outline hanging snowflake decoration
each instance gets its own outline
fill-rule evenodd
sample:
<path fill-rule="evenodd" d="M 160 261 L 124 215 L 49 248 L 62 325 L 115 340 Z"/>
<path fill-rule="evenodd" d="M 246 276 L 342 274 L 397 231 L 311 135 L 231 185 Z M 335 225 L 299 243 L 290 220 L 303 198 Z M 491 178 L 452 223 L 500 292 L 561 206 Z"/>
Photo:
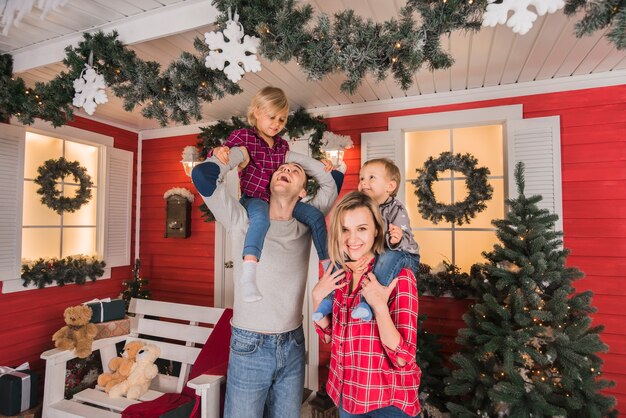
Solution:
<path fill-rule="evenodd" d="M 85 64 L 85 68 L 81 73 L 81 74 L 73 83 L 75 94 L 73 101 L 73 105 L 77 107 L 82 107 L 88 115 L 93 115 L 98 104 L 103 104 L 109 102 L 105 91 L 106 85 L 103 76 L 97 73 L 95 69 L 89 64 Z"/>
<path fill-rule="evenodd" d="M 256 72 L 261 70 L 261 65 L 257 58 L 256 53 L 261 39 L 253 36 L 245 35 L 243 26 L 238 21 L 238 15 L 236 12 L 226 24 L 226 28 L 221 32 L 209 32 L 205 33 L 205 41 L 211 50 L 206 58 L 205 65 L 209 68 L 222 70 L 230 80 L 237 83 L 245 72 Z"/>
<path fill-rule="evenodd" d="M 538 15 L 541 16 L 547 13 L 553 13 L 565 6 L 565 0 L 503 0 L 499 3 L 496 3 L 497 0 L 488 0 L 489 3 L 483 15 L 483 26 L 493 26 L 506 23 L 514 32 L 524 36 L 532 27 Z M 527 9 L 530 5 L 534 6 L 536 13 Z M 510 18 L 508 18 L 508 11 L 514 11 Z"/>

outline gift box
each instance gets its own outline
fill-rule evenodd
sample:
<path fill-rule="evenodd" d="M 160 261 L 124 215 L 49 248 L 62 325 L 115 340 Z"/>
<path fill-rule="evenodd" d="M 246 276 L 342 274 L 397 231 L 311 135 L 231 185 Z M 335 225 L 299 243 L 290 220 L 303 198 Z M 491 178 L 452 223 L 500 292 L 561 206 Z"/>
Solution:
<path fill-rule="evenodd" d="M 39 405 L 35 407 L 19 413 L 16 415 L 8 416 L 0 414 L 0 418 L 41 418 L 42 414 L 41 407 L 41 405 Z"/>
<path fill-rule="evenodd" d="M 92 308 L 93 314 L 91 320 L 92 323 L 98 323 L 123 319 L 126 313 L 126 307 L 124 299 L 112 299 L 109 298 L 105 299 L 97 299 L 83 303 Z"/>
<path fill-rule="evenodd" d="M 30 409 L 34 407 L 38 404 L 39 374 L 21 366 L 15 369 L 7 367 L 0 367 L 0 414 L 11 416 Z"/>
<path fill-rule="evenodd" d="M 130 333 L 130 318 L 126 317 L 126 318 L 117 320 L 98 323 L 95 324 L 98 331 L 94 339 L 95 340 L 116 336 L 126 335 Z"/>

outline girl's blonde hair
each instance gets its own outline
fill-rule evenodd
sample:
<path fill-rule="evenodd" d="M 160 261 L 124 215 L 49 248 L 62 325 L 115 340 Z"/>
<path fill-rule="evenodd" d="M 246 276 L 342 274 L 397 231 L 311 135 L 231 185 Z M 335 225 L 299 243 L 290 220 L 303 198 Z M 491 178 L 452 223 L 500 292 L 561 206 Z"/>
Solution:
<path fill-rule="evenodd" d="M 268 86 L 258 91 L 255 95 L 254 95 L 248 108 L 247 117 L 248 123 L 252 126 L 256 126 L 257 121 L 254 112 L 256 108 L 262 111 L 274 113 L 280 113 L 284 112 L 288 114 L 289 108 L 288 100 L 284 92 L 280 88 Z"/>
<path fill-rule="evenodd" d="M 328 234 L 328 249 L 330 258 L 332 263 L 341 265 L 346 270 L 345 257 L 342 239 L 343 220 L 346 213 L 359 208 L 367 208 L 372 215 L 376 234 L 372 248 L 373 254 L 379 254 L 383 252 L 384 248 L 384 235 L 385 227 L 383 221 L 377 202 L 367 195 L 361 192 L 355 191 L 347 194 L 340 200 L 331 213 L 330 218 Z"/>

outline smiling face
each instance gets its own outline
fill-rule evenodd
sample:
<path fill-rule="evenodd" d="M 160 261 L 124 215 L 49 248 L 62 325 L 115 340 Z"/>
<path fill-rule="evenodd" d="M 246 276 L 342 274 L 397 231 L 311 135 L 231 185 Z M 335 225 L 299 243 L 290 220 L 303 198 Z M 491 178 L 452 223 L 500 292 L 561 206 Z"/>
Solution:
<path fill-rule="evenodd" d="M 306 185 L 306 175 L 302 167 L 297 164 L 291 163 L 285 163 L 276 170 L 272 176 L 270 184 L 270 188 L 271 194 L 276 194 L 288 196 L 295 196 L 302 197 L 306 196 L 305 183 Z"/>
<path fill-rule="evenodd" d="M 374 253 L 373 248 L 377 232 L 371 211 L 365 207 L 360 207 L 345 212 L 341 223 L 342 237 L 342 244 L 344 252 L 353 260 L 357 260 L 366 255 L 373 257 Z"/>
<path fill-rule="evenodd" d="M 380 163 L 372 163 L 364 165 L 360 172 L 360 178 L 358 186 L 358 190 L 373 198 L 378 204 L 384 203 L 397 188 L 397 183 L 388 177 L 386 169 L 384 165 Z"/>
<path fill-rule="evenodd" d="M 264 138 L 269 144 L 273 144 L 273 138 L 283 130 L 286 124 L 288 115 L 288 109 L 277 110 L 275 109 L 264 109 L 256 108 L 254 111 L 254 115 L 256 119 L 256 125 L 255 125 L 260 136 Z"/>

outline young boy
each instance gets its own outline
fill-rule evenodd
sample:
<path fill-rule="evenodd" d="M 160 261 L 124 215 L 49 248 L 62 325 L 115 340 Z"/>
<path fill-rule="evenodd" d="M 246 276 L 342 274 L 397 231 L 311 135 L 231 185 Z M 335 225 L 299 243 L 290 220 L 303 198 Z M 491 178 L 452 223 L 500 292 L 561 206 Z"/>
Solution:
<path fill-rule="evenodd" d="M 419 247 L 413 236 L 407 211 L 401 202 L 395 198 L 400 184 L 401 178 L 398 167 L 389 159 L 381 158 L 367 161 L 361 169 L 358 190 L 371 197 L 377 202 L 383 219 L 387 226 L 387 230 L 385 234 L 385 252 L 378 257 L 373 272 L 380 283 L 386 286 L 397 276 L 402 268 L 409 268 L 417 275 L 420 260 Z M 372 310 L 365 300 L 362 300 L 352 312 L 352 317 L 370 321 L 373 316 Z M 313 315 L 313 319 L 316 321 L 329 314 L 332 308 L 332 300 L 333 294 L 330 294 L 320 305 L 318 309 Z"/>

